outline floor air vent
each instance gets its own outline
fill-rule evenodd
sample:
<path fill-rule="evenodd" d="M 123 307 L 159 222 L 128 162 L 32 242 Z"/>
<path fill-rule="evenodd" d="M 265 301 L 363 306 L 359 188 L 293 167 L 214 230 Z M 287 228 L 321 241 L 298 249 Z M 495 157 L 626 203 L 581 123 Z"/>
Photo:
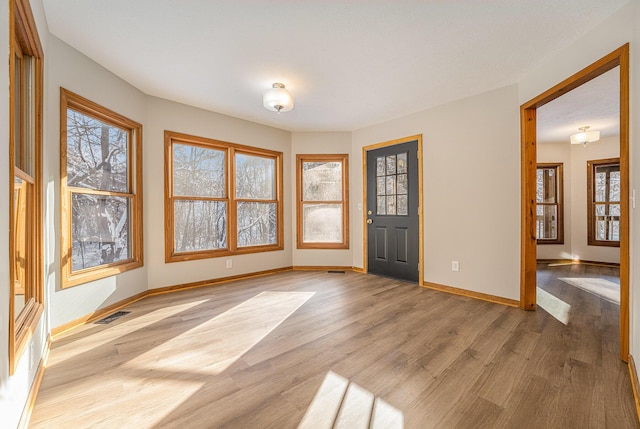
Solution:
<path fill-rule="evenodd" d="M 334 273 L 341 274 L 345 274 L 345 271 L 341 270 L 329 270 L 328 273 Z"/>
<path fill-rule="evenodd" d="M 108 324 L 120 318 L 121 317 L 126 315 L 130 313 L 130 311 L 118 311 L 116 312 L 111 314 L 93 323 L 98 324 Z"/>

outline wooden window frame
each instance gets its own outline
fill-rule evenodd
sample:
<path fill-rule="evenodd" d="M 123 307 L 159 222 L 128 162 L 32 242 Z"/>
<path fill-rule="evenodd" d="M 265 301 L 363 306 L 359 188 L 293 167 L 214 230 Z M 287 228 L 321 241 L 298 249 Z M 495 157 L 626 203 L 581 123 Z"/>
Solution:
<path fill-rule="evenodd" d="M 31 8 L 28 0 L 9 0 L 10 51 L 9 66 L 10 71 L 9 110 L 9 174 L 10 182 L 9 203 L 10 223 L 9 246 L 10 261 L 9 266 L 9 330 L 9 374 L 14 374 L 28 343 L 35 331 L 44 310 L 43 261 L 42 172 L 43 103 L 44 54 Z M 15 306 L 16 282 L 20 275 L 23 280 L 22 287 L 27 298 L 21 311 L 17 316 Z M 30 154 L 25 152 L 24 131 L 24 108 L 29 108 L 31 120 L 28 132 L 33 146 Z M 22 78 L 25 71 L 22 66 L 24 57 L 31 57 L 31 67 L 30 72 L 31 86 L 29 91 L 26 84 Z M 25 210 L 25 230 L 22 236 L 16 227 L 17 210 Z M 16 189 L 15 181 L 16 177 L 23 181 L 25 192 L 21 195 L 22 190 L 18 189 L 18 207 L 14 202 Z M 21 249 L 25 256 L 24 270 L 17 269 L 16 254 Z M 16 76 L 16 54 L 21 58 L 19 76 Z M 28 155 L 32 164 L 28 169 L 31 173 L 23 170 Z M 21 139 L 18 145 L 19 153 L 16 153 L 16 139 Z M 32 100 L 29 104 L 21 103 L 28 97 Z M 16 129 L 16 120 L 22 129 Z M 18 101 L 19 108 L 15 109 Z"/>
<path fill-rule="evenodd" d="M 349 206 L 348 183 L 349 174 L 348 169 L 348 154 L 299 154 L 296 158 L 296 172 L 297 182 L 296 199 L 297 249 L 349 249 Z M 307 201 L 303 199 L 303 164 L 306 162 L 338 162 L 342 163 L 342 199 L 334 201 L 327 200 L 321 201 Z M 342 242 L 338 243 L 318 242 L 303 242 L 304 233 L 303 220 L 303 206 L 310 203 L 327 204 L 341 204 L 343 208 L 342 225 Z"/>
<path fill-rule="evenodd" d="M 620 241 L 604 240 L 598 240 L 595 236 L 595 224 L 596 220 L 595 209 L 596 204 L 616 204 L 621 205 L 620 201 L 612 203 L 608 202 L 595 202 L 595 169 L 599 166 L 617 165 L 620 170 L 620 158 L 610 158 L 604 159 L 587 161 L 587 190 L 588 194 L 587 199 L 587 229 L 588 245 L 593 246 L 620 247 Z M 620 216 L 618 220 L 620 223 Z"/>
<path fill-rule="evenodd" d="M 564 181 L 563 163 L 537 163 L 537 169 L 549 169 L 554 168 L 556 172 L 556 189 L 555 191 L 556 203 L 536 203 L 536 205 L 551 206 L 557 206 L 556 226 L 557 236 L 555 239 L 541 239 L 537 238 L 537 245 L 558 244 L 564 244 Z"/>
<path fill-rule="evenodd" d="M 61 135 L 60 150 L 61 200 L 61 272 L 62 288 L 70 287 L 119 274 L 143 266 L 143 259 L 142 166 L 142 125 L 64 88 L 60 88 L 60 123 Z M 129 192 L 114 192 L 67 186 L 67 108 L 118 128 L 126 130 L 129 134 L 128 168 L 127 168 Z M 72 272 L 72 197 L 73 193 L 110 196 L 128 198 L 130 202 L 130 257 L 126 260 L 101 265 Z"/>
<path fill-rule="evenodd" d="M 165 259 L 167 263 L 255 253 L 284 250 L 283 199 L 283 154 L 280 152 L 222 141 L 180 133 L 164 130 L 165 146 Z M 176 198 L 173 194 L 173 144 L 189 145 L 225 151 L 225 187 L 227 191 L 225 198 L 210 198 L 227 202 L 227 247 L 223 249 L 202 250 L 186 252 L 176 252 L 174 248 L 174 201 L 185 197 Z M 240 154 L 273 159 L 275 163 L 274 179 L 275 189 L 275 199 L 271 200 L 261 199 L 245 199 L 236 197 L 235 165 L 235 154 Z M 237 206 L 239 202 L 276 203 L 276 244 L 271 244 L 239 247 L 237 243 Z"/>

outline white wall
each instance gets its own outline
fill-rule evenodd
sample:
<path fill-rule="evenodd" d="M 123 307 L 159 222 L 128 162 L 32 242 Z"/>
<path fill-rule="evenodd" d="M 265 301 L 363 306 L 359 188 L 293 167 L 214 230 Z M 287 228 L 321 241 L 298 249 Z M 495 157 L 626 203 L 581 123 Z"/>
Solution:
<path fill-rule="evenodd" d="M 147 289 L 147 265 L 118 275 L 64 289 L 60 289 L 60 227 L 60 170 L 60 87 L 67 89 L 133 120 L 145 124 L 146 98 L 144 94 L 54 36 L 49 35 L 48 68 L 48 98 L 45 104 L 47 131 L 47 141 L 44 152 L 44 187 L 46 196 L 45 229 L 47 233 L 45 256 L 47 263 L 47 275 L 46 280 L 51 324 L 53 328 L 91 313 L 98 309 L 117 302 Z M 146 131 L 143 126 L 143 139 Z"/>
<path fill-rule="evenodd" d="M 362 161 L 362 147 L 422 133 L 423 145 L 424 281 L 512 299 L 519 299 L 520 169 L 519 112 L 517 87 L 513 85 L 451 103 L 388 122 L 358 130 L 353 133 L 352 162 L 351 210 L 354 214 L 358 203 L 363 204 Z M 354 219 L 352 236 L 354 243 L 362 243 L 364 228 L 361 219 Z M 354 265 L 363 267 L 363 248 L 354 246 Z M 451 260 L 460 261 L 460 272 L 451 272 Z"/>
<path fill-rule="evenodd" d="M 362 242 L 354 242 L 351 235 L 349 249 L 297 249 L 296 232 L 296 155 L 301 154 L 349 154 L 351 150 L 352 133 L 348 132 L 297 132 L 292 134 L 292 151 L 291 162 L 289 166 L 291 172 L 292 184 L 291 188 L 292 204 L 290 208 L 292 219 L 291 227 L 292 239 L 291 244 L 293 251 L 293 266 L 330 266 L 351 267 L 353 263 L 353 249 L 358 247 L 362 248 Z M 362 210 L 357 208 L 353 209 L 349 207 L 350 230 L 355 221 L 359 226 L 362 218 Z M 356 158 L 349 156 L 349 172 L 352 177 L 352 166 L 354 162 L 360 162 L 360 158 Z M 353 191 L 349 188 L 350 198 L 353 198 Z"/>
<path fill-rule="evenodd" d="M 519 84 L 519 102 L 524 103 L 626 43 L 630 43 L 630 134 L 630 170 L 631 188 L 640 191 L 640 176 L 638 168 L 640 164 L 640 121 L 638 117 L 640 110 L 640 92 L 638 76 L 640 69 L 640 1 L 632 0 L 615 14 L 606 19 L 598 26 L 589 32 L 581 39 L 564 50 L 552 56 L 522 79 Z M 630 338 L 631 355 L 636 356 L 636 363 L 640 352 L 640 271 L 636 267 L 640 267 L 640 229 L 636 225 L 640 225 L 640 214 L 637 209 L 631 209 L 630 262 L 631 277 L 630 290 Z"/>
<path fill-rule="evenodd" d="M 619 248 L 599 246 L 588 246 L 587 241 L 587 161 L 594 160 L 619 157 L 619 136 L 603 138 L 598 143 L 591 143 L 584 147 L 580 145 L 572 145 L 568 143 L 557 143 L 537 144 L 537 156 L 538 162 L 563 162 L 564 178 L 564 224 L 565 232 L 563 245 L 556 245 L 546 244 L 537 246 L 537 259 L 569 259 L 615 263 L 619 263 Z"/>
<path fill-rule="evenodd" d="M 147 97 L 147 121 L 145 125 L 144 157 L 145 255 L 145 264 L 148 270 L 148 288 L 156 288 L 267 270 L 274 268 L 290 267 L 292 259 L 292 214 L 290 210 L 293 201 L 291 195 L 292 171 L 288 168 L 291 163 L 291 134 L 285 131 L 153 97 Z M 283 152 L 284 182 L 284 250 L 201 260 L 169 263 L 164 262 L 164 130 L 171 131 Z M 233 269 L 225 269 L 225 259 L 232 259 Z"/>

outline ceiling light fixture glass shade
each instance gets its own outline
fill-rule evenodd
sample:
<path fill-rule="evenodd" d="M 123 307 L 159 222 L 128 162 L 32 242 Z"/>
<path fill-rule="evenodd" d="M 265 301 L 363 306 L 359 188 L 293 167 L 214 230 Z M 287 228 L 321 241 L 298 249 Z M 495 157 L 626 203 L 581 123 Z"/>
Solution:
<path fill-rule="evenodd" d="M 281 83 L 274 83 L 271 89 L 267 90 L 264 94 L 263 99 L 263 104 L 266 109 L 277 112 L 278 113 L 290 111 L 294 108 L 294 101 L 292 95 L 285 89 L 285 85 Z"/>
<path fill-rule="evenodd" d="M 571 144 L 581 144 L 585 146 L 587 143 L 592 142 L 598 141 L 600 138 L 600 131 L 588 131 L 589 126 L 579 128 L 580 132 L 576 134 L 570 135 L 570 140 Z"/>

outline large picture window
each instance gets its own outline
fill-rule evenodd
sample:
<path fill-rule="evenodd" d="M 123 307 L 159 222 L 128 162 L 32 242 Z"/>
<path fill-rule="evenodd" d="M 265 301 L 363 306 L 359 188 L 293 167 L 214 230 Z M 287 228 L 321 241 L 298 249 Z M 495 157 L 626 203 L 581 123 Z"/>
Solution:
<path fill-rule="evenodd" d="M 10 19 L 13 24 L 10 45 L 10 93 L 9 97 L 10 111 L 8 170 L 9 179 L 13 185 L 13 192 L 9 193 L 8 204 L 10 216 L 9 261 L 10 294 L 9 305 L 9 371 L 13 374 L 31 335 L 35 330 L 44 308 L 42 264 L 42 127 L 43 83 L 43 52 L 28 0 L 10 0 Z"/>
<path fill-rule="evenodd" d="M 165 249 L 165 261 L 171 262 L 283 249 L 282 200 L 282 153 L 230 143 L 165 131 L 165 220 L 166 224 Z"/>
<path fill-rule="evenodd" d="M 339 248 L 343 249 L 349 247 L 348 215 L 348 155 L 297 155 L 297 248 Z"/>
<path fill-rule="evenodd" d="M 142 164 L 141 125 L 65 89 L 61 89 L 61 126 L 64 131 L 61 142 L 62 271 L 62 282 L 64 288 L 112 275 L 142 266 Z"/>
<path fill-rule="evenodd" d="M 536 198 L 536 222 L 537 244 L 564 244 L 563 214 L 563 163 L 546 163 L 537 165 Z"/>
<path fill-rule="evenodd" d="M 619 247 L 620 243 L 620 158 L 615 158 L 589 161 L 587 166 L 588 178 L 588 245 Z"/>

